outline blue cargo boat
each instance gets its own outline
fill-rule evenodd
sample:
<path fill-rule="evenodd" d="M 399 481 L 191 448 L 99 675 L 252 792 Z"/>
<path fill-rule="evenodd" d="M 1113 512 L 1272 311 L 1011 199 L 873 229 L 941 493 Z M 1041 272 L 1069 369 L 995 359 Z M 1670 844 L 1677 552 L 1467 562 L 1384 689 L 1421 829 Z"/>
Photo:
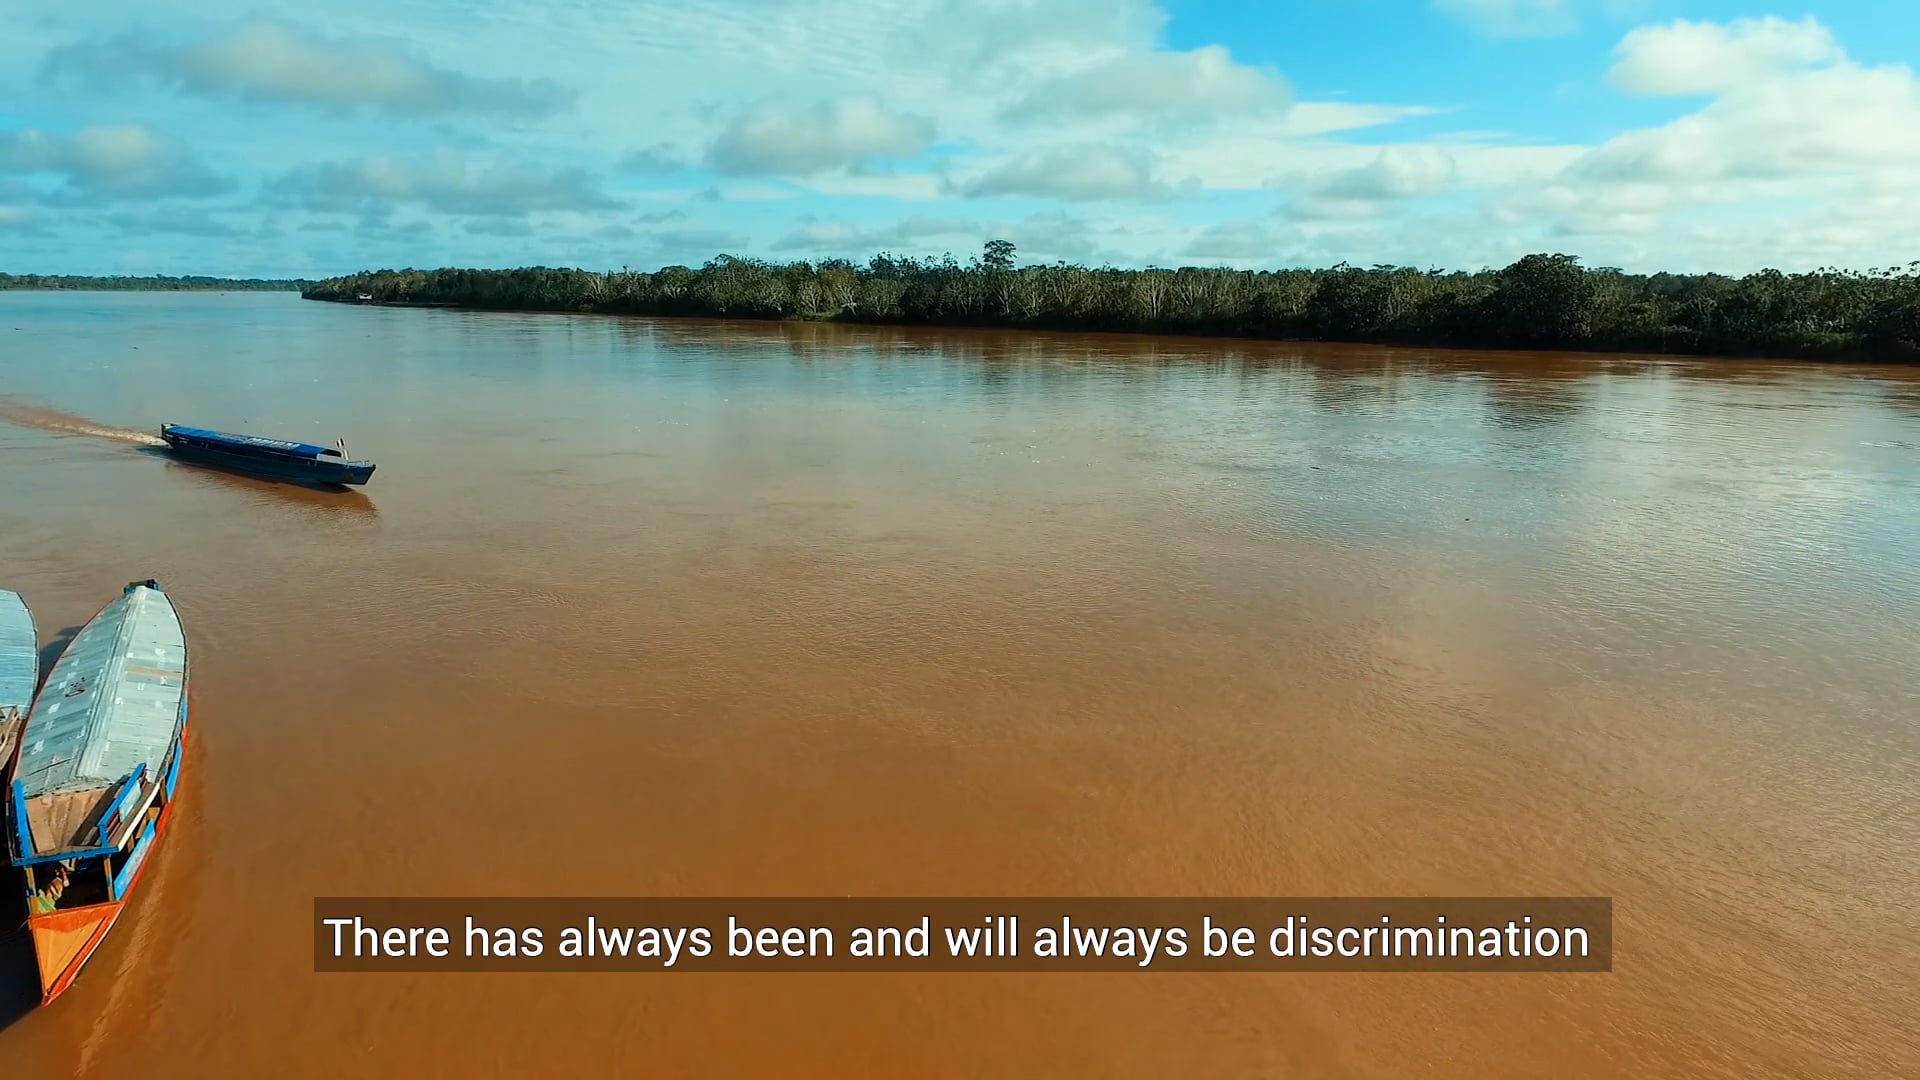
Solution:
<path fill-rule="evenodd" d="M 39 662 L 36 630 L 27 606 L 17 593 L 0 589 L 0 785 L 7 782 L 18 735 L 27 715 L 37 687 Z"/>
<path fill-rule="evenodd" d="M 22 871 L 28 906 L 27 924 L 38 964 L 43 1005 L 65 992 L 122 914 L 172 816 L 189 722 L 188 645 L 173 603 L 153 580 L 131 583 L 77 633 L 52 668 L 27 717 L 8 789 L 6 843 L 12 864 Z"/>
<path fill-rule="evenodd" d="M 318 485 L 366 485 L 376 467 L 373 462 L 349 460 L 343 443 L 330 447 L 238 434 L 231 434 L 167 423 L 159 430 L 162 439 L 176 456 L 188 461 L 265 477 Z"/>

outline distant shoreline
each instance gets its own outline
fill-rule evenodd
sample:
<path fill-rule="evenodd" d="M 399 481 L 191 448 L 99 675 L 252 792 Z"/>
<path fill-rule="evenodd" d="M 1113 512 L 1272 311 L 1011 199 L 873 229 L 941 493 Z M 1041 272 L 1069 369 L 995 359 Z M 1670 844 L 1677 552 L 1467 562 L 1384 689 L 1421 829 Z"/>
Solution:
<path fill-rule="evenodd" d="M 164 291 L 270 291 L 297 292 L 313 287 L 317 283 L 310 279 L 231 279 L 196 275 L 174 276 L 117 276 L 12 274 L 0 273 L 0 291 L 64 291 L 85 292 Z"/>
<path fill-rule="evenodd" d="M 597 272 L 565 268 L 384 270 L 327 279 L 300 290 L 306 300 L 465 310 L 617 314 L 1020 330 L 1108 332 L 1278 341 L 1316 341 L 1412 347 L 1631 353 L 1676 356 L 1895 364 L 1920 363 L 1920 265 L 1868 272 L 1829 270 L 1790 275 L 1768 270 L 1737 279 L 1716 275 L 1635 275 L 1583 267 L 1569 255 L 1531 255 L 1499 271 L 1445 273 L 1392 266 L 1266 271 L 1202 267 L 1132 270 L 1068 265 L 1015 267 L 1011 245 L 993 245 L 968 264 L 877 256 L 861 267 L 845 261 L 779 264 L 722 256 L 698 268 L 672 266 L 653 272 Z"/>

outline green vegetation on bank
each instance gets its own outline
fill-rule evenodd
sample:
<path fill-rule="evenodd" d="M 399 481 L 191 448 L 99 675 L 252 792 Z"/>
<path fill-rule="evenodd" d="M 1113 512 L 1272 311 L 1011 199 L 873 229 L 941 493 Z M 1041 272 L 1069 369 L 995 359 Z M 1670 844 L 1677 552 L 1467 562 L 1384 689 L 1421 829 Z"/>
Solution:
<path fill-rule="evenodd" d="M 1451 273 L 1392 266 L 1266 271 L 1195 267 L 1131 270 L 1067 265 L 1015 267 L 1013 245 L 996 240 L 968 264 L 877 255 L 862 266 L 843 261 L 780 264 L 722 256 L 697 269 L 674 265 L 652 273 L 543 268 L 374 271 L 322 281 L 302 291 L 308 299 L 454 306 L 466 308 L 835 320 L 861 322 L 1119 331 L 1502 348 L 1577 349 L 1876 360 L 1920 360 L 1920 266 L 1862 272 L 1824 269 L 1797 275 L 1768 270 L 1738 278 L 1717 275 L 1635 274 L 1582 267 L 1575 256 L 1536 254 L 1499 270 Z"/>
<path fill-rule="evenodd" d="M 293 291 L 305 289 L 315 283 L 302 279 L 232 279 L 203 276 L 110 276 L 12 274 L 0 273 L 0 290 L 147 291 Z"/>

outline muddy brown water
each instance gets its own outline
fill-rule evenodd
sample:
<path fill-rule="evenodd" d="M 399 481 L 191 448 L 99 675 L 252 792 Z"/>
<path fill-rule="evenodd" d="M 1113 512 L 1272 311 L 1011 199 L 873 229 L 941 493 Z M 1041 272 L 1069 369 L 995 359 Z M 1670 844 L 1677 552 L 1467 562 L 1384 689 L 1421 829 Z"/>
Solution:
<path fill-rule="evenodd" d="M 197 724 L 176 821 L 125 918 L 71 992 L 49 1009 L 21 1008 L 31 970 L 0 970 L 0 1060 L 17 1076 L 658 1075 L 765 1076 L 1886 1077 L 1920 1072 L 1920 378 L 1872 368 L 369 309 L 265 295 L 0 294 L 0 578 L 27 597 L 49 646 L 133 578 L 158 577 L 175 597 L 192 640 Z M 1614 972 L 1602 975 L 318 975 L 311 970 L 314 896 L 385 895 L 1603 895 L 1615 898 Z M 171 463 L 143 444 L 167 420 L 325 442 L 339 435 L 381 467 L 363 494 L 311 493 Z"/>

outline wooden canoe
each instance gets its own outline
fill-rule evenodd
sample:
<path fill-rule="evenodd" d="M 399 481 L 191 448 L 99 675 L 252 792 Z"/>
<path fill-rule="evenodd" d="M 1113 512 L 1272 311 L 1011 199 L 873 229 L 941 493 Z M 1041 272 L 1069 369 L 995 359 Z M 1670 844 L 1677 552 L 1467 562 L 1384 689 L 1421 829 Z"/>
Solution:
<path fill-rule="evenodd" d="M 66 991 L 122 913 L 171 817 L 184 750 L 189 707 L 187 653 L 183 630 L 170 599 L 154 581 L 133 582 L 81 629 L 52 668 L 26 719 L 9 793 L 7 835 L 13 863 L 23 871 L 28 905 L 28 925 L 39 968 L 43 1005 Z"/>

